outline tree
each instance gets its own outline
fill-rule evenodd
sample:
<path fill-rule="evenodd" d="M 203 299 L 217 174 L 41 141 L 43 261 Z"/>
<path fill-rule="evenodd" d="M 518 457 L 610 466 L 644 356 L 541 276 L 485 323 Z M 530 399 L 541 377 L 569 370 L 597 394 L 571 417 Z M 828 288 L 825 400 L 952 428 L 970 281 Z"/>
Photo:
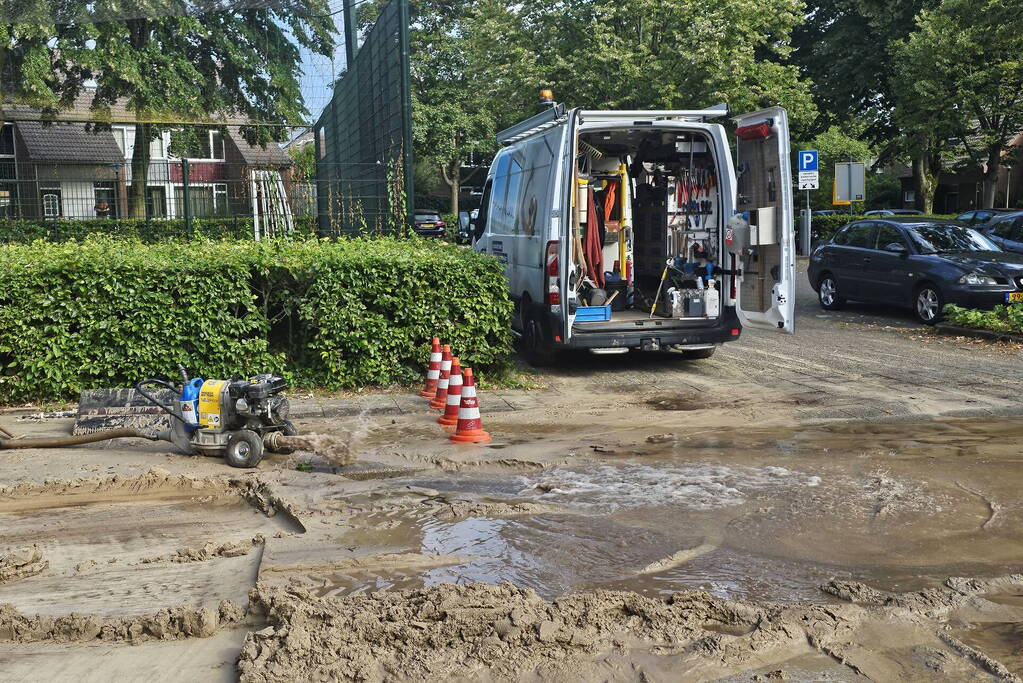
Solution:
<path fill-rule="evenodd" d="M 916 28 L 915 17 L 921 11 L 937 4 L 940 0 L 809 0 L 805 22 L 794 28 L 792 61 L 811 82 L 813 95 L 821 110 L 821 115 L 814 127 L 815 132 L 821 132 L 836 124 L 844 125 L 865 123 L 859 134 L 873 146 L 879 159 L 883 161 L 907 155 L 911 158 L 915 173 L 918 203 L 925 202 L 930 207 L 940 171 L 943 150 L 934 148 L 935 139 L 912 127 L 905 117 L 896 112 L 896 104 L 904 88 L 898 69 L 900 64 L 899 45 Z"/>
<path fill-rule="evenodd" d="M 281 140 L 287 131 L 276 124 L 299 124 L 307 114 L 299 84 L 302 47 L 326 56 L 334 52 L 333 25 L 327 0 L 300 0 L 205 13 L 187 13 L 197 9 L 184 3 L 185 13 L 172 14 L 166 5 L 139 0 L 136 4 L 112 0 L 70 0 L 61 6 L 75 21 L 57 24 L 45 47 L 54 68 L 46 84 L 58 108 L 68 107 L 90 82 L 96 85 L 91 105 L 96 121 L 110 121 L 112 104 L 123 100 L 135 119 L 136 141 L 131 166 L 130 212 L 133 217 L 144 217 L 150 142 L 159 131 L 184 120 L 215 123 L 235 114 L 255 123 L 275 124 L 270 126 L 248 125 L 241 130 L 250 144 Z M 29 29 L 16 23 L 13 30 L 24 34 Z"/>
<path fill-rule="evenodd" d="M 507 82 L 500 73 L 509 67 L 518 69 L 520 78 L 530 72 L 530 59 L 528 52 L 519 49 L 513 36 L 517 29 L 514 15 L 503 2 L 489 0 L 473 3 L 450 2 L 443 0 L 424 0 L 415 4 L 411 30 L 414 145 L 417 159 L 433 168 L 449 187 L 452 213 L 458 214 L 463 167 L 467 162 L 483 160 L 494 152 L 496 134 L 503 121 L 522 112 L 521 107 L 511 106 L 500 84 Z"/>
<path fill-rule="evenodd" d="M 544 0 L 524 0 L 521 14 L 543 81 L 554 89 L 557 96 L 573 106 L 604 108 L 691 108 L 726 102 L 737 112 L 775 104 L 784 104 L 797 127 L 808 123 L 817 115 L 806 83 L 800 80 L 796 67 L 783 63 L 789 55 L 791 30 L 801 21 L 802 2 L 794 0 L 570 0 L 554 3 Z"/>
<path fill-rule="evenodd" d="M 943 0 L 938 6 L 921 14 L 917 21 L 918 30 L 899 44 L 898 55 L 902 74 L 904 117 L 923 138 L 931 138 L 929 150 L 940 155 L 943 136 L 952 131 L 974 165 L 981 168 L 984 182 L 982 207 L 993 208 L 1003 156 L 1009 151 L 1009 144 L 1023 129 L 1023 6 L 1016 0 Z"/>

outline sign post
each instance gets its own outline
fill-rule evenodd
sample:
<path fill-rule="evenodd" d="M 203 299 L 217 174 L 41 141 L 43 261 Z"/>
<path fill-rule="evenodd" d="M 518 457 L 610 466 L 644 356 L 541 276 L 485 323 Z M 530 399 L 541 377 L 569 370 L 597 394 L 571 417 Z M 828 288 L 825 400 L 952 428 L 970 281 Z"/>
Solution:
<path fill-rule="evenodd" d="M 849 162 L 835 164 L 835 180 L 833 204 L 838 205 L 848 205 L 854 202 L 865 201 L 865 164 L 861 162 Z"/>
<path fill-rule="evenodd" d="M 811 244 L 811 230 L 812 220 L 811 216 L 810 191 L 819 189 L 819 154 L 817 150 L 800 150 L 798 157 L 798 180 L 799 190 L 806 190 L 806 217 L 803 223 L 803 233 L 800 240 L 803 254 L 809 255 Z"/>

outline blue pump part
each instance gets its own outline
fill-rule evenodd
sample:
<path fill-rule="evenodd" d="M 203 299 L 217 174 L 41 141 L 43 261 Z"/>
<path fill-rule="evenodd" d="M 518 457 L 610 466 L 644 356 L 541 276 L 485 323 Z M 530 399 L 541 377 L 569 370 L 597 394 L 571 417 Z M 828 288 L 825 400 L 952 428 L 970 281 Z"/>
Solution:
<path fill-rule="evenodd" d="M 187 424 L 187 431 L 192 432 L 197 428 L 198 422 L 198 408 L 200 391 L 205 381 L 200 378 L 194 378 L 184 385 L 180 399 L 182 416 Z"/>

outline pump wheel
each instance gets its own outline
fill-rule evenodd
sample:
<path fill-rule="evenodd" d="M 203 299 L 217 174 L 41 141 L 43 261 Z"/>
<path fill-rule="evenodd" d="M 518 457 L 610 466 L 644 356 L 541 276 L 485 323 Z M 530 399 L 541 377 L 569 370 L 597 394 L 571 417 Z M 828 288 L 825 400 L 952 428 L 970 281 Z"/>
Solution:
<path fill-rule="evenodd" d="M 257 466 L 264 454 L 264 445 L 261 437 L 253 431 L 243 429 L 232 434 L 228 440 L 224 456 L 229 465 L 239 468 L 253 468 Z"/>
<path fill-rule="evenodd" d="M 286 420 L 282 422 L 280 432 L 285 436 L 297 436 L 299 432 L 296 426 L 290 421 Z M 277 448 L 275 449 L 270 449 L 272 452 L 285 455 L 289 455 L 295 452 L 293 448 Z"/>

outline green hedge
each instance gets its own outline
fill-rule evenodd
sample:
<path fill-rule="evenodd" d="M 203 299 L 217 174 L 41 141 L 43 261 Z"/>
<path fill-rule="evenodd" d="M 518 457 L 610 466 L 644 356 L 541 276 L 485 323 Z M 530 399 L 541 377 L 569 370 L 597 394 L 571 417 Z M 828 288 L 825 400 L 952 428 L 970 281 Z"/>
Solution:
<path fill-rule="evenodd" d="M 29 243 L 41 239 L 59 242 L 71 240 L 83 240 L 94 235 L 99 235 L 139 240 L 148 243 L 174 239 L 204 238 L 209 239 L 252 239 L 254 230 L 253 218 L 237 217 L 193 219 L 190 231 L 184 219 L 90 219 L 78 220 L 0 219 L 0 243 Z M 295 236 L 300 237 L 316 236 L 316 216 L 295 217 Z"/>
<path fill-rule="evenodd" d="M 1023 304 L 999 305 L 988 311 L 964 308 L 950 303 L 945 308 L 945 321 L 955 326 L 977 329 L 981 329 L 1007 333 L 1023 334 Z"/>
<path fill-rule="evenodd" d="M 502 270 L 494 259 L 435 240 L 391 238 L 273 243 L 191 241 L 148 246 L 135 241 L 94 238 L 81 243 L 14 245 L 0 247 L 0 403 L 76 397 L 81 389 L 128 385 L 143 377 L 174 377 L 175 363 L 182 362 L 197 376 L 221 377 L 282 370 L 295 384 L 336 389 L 419 382 L 428 359 L 430 337 L 436 333 L 454 346 L 465 364 L 485 373 L 503 371 L 510 349 L 510 305 Z"/>

